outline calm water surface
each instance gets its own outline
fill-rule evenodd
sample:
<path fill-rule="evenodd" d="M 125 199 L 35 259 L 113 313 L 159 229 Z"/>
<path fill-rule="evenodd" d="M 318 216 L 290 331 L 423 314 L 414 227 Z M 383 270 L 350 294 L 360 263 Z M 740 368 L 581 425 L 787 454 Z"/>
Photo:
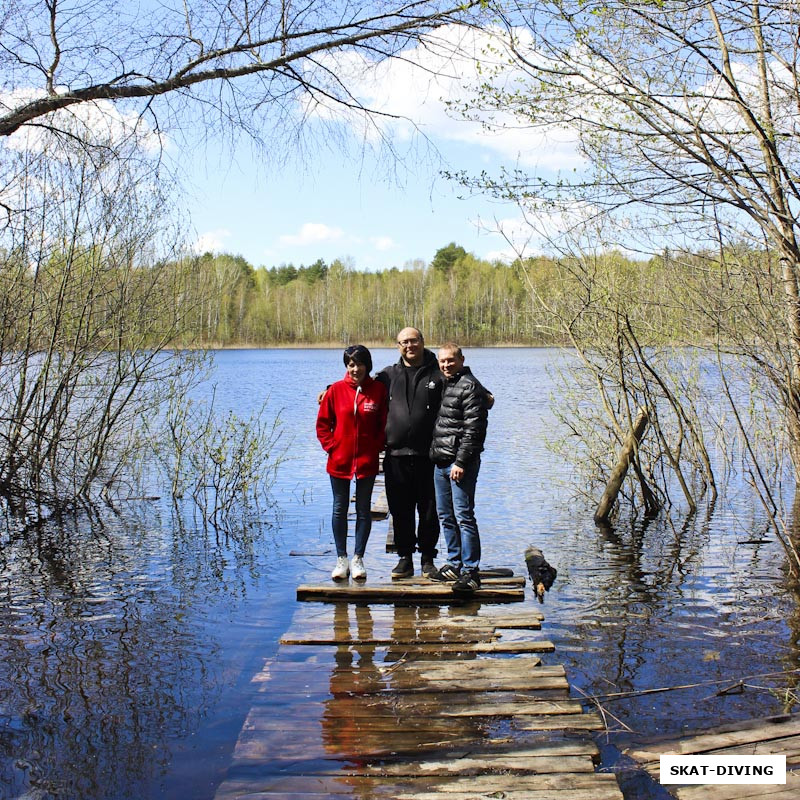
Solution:
<path fill-rule="evenodd" d="M 165 504 L 156 502 L 101 519 L 82 518 L 25 532 L 11 525 L 0 537 L 0 797 L 35 799 L 210 798 L 221 781 L 254 691 L 251 679 L 274 652 L 295 611 L 294 589 L 299 581 L 327 580 L 334 554 L 329 530 L 330 488 L 314 429 L 317 390 L 344 374 L 339 351 L 265 350 L 220 352 L 215 375 L 218 405 L 247 415 L 269 397 L 269 409 L 280 413 L 291 445 L 275 490 L 276 507 L 265 510 L 251 541 L 235 544 L 176 521 Z M 565 663 L 576 694 L 601 695 L 610 727 L 627 733 L 611 738 L 616 742 L 783 711 L 779 688 L 791 683 L 784 673 L 800 666 L 800 612 L 784 587 L 782 550 L 760 534 L 764 525 L 753 503 L 733 496 L 710 514 L 670 526 L 662 521 L 601 532 L 592 522 L 592 509 L 572 499 L 570 467 L 545 447 L 558 428 L 549 410 L 553 388 L 547 366 L 562 356 L 551 350 L 468 350 L 467 362 L 496 396 L 478 489 L 478 513 L 486 566 L 510 566 L 524 572 L 523 551 L 530 543 L 539 546 L 560 573 L 545 601 L 543 635 L 557 644 L 547 663 Z M 365 559 L 372 576 L 387 575 L 395 559 L 384 551 L 385 523 L 377 523 Z M 608 695 L 692 684 L 691 688 L 619 699 Z M 373 351 L 376 367 L 395 359 L 393 350 Z M 718 690 L 745 679 L 742 693 L 717 696 Z"/>

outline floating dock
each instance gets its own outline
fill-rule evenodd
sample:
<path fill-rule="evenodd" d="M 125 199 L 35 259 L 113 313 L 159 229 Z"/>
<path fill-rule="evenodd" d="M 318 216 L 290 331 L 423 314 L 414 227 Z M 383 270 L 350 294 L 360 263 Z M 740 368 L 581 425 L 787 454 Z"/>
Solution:
<path fill-rule="evenodd" d="M 524 599 L 524 580 L 515 576 L 485 579 L 479 594 L 467 600 L 454 597 L 449 585 L 414 579 L 375 585 L 350 583 L 300 586 L 298 609 L 275 658 L 269 659 L 255 679 L 259 689 L 234 751 L 232 764 L 215 800 L 256 799 L 317 800 L 350 796 L 368 800 L 470 800 L 499 797 L 517 800 L 623 800 L 615 776 L 594 771 L 599 754 L 591 733 L 604 727 L 597 712 L 584 712 L 579 701 L 569 698 L 569 683 L 563 666 L 543 664 L 543 658 L 555 650 L 551 642 L 537 637 L 543 616 L 536 608 L 487 605 L 497 603 Z"/>

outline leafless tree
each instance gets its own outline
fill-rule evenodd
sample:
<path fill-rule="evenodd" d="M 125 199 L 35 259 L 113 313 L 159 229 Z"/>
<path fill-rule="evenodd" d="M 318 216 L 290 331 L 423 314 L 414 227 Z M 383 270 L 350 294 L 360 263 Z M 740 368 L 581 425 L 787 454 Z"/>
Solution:
<path fill-rule="evenodd" d="M 475 0 L 410 0 L 386 3 L 375 0 L 264 0 L 186 0 L 178 3 L 158 2 L 128 3 L 100 0 L 77 3 L 66 0 L 19 0 L 4 3 L 0 20 L 0 72 L 4 76 L 0 104 L 0 135 L 9 135 L 26 125 L 59 127 L 65 113 L 80 113 L 81 106 L 112 101 L 129 113 L 150 115 L 152 127 L 160 130 L 187 101 L 193 101 L 191 125 L 196 126 L 203 119 L 211 125 L 243 129 L 264 140 L 264 130 L 278 130 L 283 140 L 302 118 L 318 107 L 371 112 L 347 83 L 371 64 L 395 55 L 445 23 L 472 20 L 484 4 Z"/>
<path fill-rule="evenodd" d="M 556 209 L 581 211 L 603 221 L 607 245 L 616 245 L 650 254 L 664 253 L 693 270 L 694 292 L 685 291 L 683 279 L 675 286 L 676 302 L 691 302 L 682 341 L 720 352 L 719 364 L 747 369 L 748 395 L 730 392 L 740 433 L 747 443 L 755 434 L 740 412 L 760 397 L 774 398 L 795 475 L 800 473 L 800 248 L 798 241 L 800 150 L 796 114 L 800 105 L 798 5 L 784 0 L 703 0 L 643 3 L 573 0 L 502 0 L 495 4 L 503 29 L 498 41 L 505 56 L 503 83 L 488 78 L 472 110 L 490 122 L 526 125 L 548 136 L 571 136 L 582 162 L 573 172 L 541 170 L 511 173 L 483 183 L 504 196 L 516 198 L 532 216 Z M 754 460 L 755 450 L 747 446 L 750 475 L 769 511 L 779 506 L 767 470 Z M 728 323 L 745 318 L 751 337 L 745 342 Z M 716 317 L 715 333 L 709 336 L 709 318 Z M 744 247 L 754 256 L 749 260 L 738 257 Z M 718 291 L 728 278 L 732 291 Z M 780 324 L 761 324 L 772 315 Z M 705 313 L 702 327 L 690 328 Z M 728 305 L 712 307 L 723 296 Z M 704 265 L 690 255 L 705 255 Z"/>
<path fill-rule="evenodd" d="M 165 349 L 181 326 L 179 238 L 165 210 L 169 201 L 153 160 L 142 154 L 135 137 L 115 142 L 95 140 L 88 151 L 77 138 L 46 135 L 17 152 L 6 150 L 0 174 L 14 187 L 16 209 L 0 233 L 0 494 L 11 504 L 27 510 L 76 502 L 116 485 L 142 443 L 136 420 L 158 409 L 164 388 L 184 368 L 182 357 Z"/>

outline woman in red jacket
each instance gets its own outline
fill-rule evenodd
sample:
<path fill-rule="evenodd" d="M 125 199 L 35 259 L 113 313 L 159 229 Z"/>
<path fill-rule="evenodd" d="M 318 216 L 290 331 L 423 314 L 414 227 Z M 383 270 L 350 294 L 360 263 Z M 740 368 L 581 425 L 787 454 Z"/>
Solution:
<path fill-rule="evenodd" d="M 362 345 L 353 345 L 344 351 L 343 361 L 347 369 L 344 379 L 331 385 L 321 401 L 316 424 L 317 436 L 324 450 L 328 453 L 327 470 L 330 476 L 333 495 L 332 527 L 337 553 L 337 563 L 331 574 L 334 580 L 344 580 L 351 574 L 354 579 L 363 580 L 366 576 L 363 558 L 371 528 L 371 496 L 375 478 L 379 468 L 379 454 L 384 448 L 388 400 L 385 386 L 371 378 L 372 362 L 370 351 Z M 354 476 L 356 481 L 356 521 L 354 555 L 350 565 L 347 556 L 347 514 L 350 492 L 350 481 Z"/>

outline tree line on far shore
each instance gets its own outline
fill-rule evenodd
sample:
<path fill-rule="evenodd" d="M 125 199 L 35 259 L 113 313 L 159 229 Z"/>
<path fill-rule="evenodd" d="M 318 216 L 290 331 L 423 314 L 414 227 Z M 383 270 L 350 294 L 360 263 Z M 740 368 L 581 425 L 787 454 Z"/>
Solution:
<path fill-rule="evenodd" d="M 398 330 L 408 323 L 421 327 L 430 343 L 454 340 L 471 347 L 500 344 L 540 346 L 570 344 L 569 331 L 560 322 L 570 315 L 587 264 L 584 255 L 580 271 L 569 265 L 576 260 L 539 256 L 506 263 L 480 259 L 453 242 L 438 250 L 429 265 L 421 261 L 376 272 L 364 272 L 338 259 L 329 264 L 320 259 L 307 266 L 255 267 L 240 255 L 207 253 L 183 265 L 183 328 L 177 344 L 231 347 L 391 341 Z M 602 283 L 626 299 L 628 313 L 650 319 L 660 331 L 672 330 L 680 343 L 686 341 L 680 330 L 685 309 L 675 308 L 674 281 L 686 282 L 687 257 L 676 259 L 660 256 L 645 260 L 634 260 L 617 251 L 591 257 L 591 272 L 603 276 Z M 690 257 L 699 264 L 709 262 L 702 254 Z"/>

